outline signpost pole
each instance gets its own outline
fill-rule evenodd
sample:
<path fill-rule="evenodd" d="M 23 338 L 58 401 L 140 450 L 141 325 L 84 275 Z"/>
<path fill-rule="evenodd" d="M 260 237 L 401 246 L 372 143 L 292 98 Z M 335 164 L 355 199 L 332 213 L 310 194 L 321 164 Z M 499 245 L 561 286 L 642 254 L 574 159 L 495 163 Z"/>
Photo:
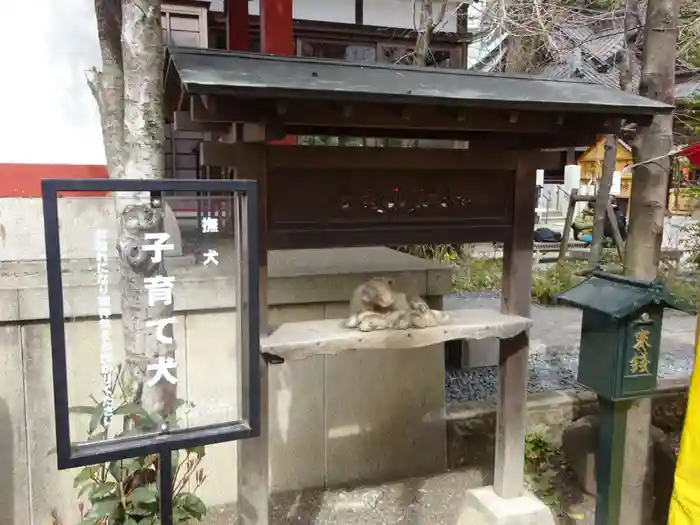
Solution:
<path fill-rule="evenodd" d="M 630 401 L 610 401 L 598 395 L 600 411 L 599 442 L 596 458 L 596 490 L 595 525 L 619 525 L 620 521 L 620 513 L 622 493 L 622 474 L 624 459 L 625 439 L 627 412 L 631 405 Z"/>
<path fill-rule="evenodd" d="M 159 453 L 159 486 L 161 525 L 173 525 L 173 482 L 172 453 L 169 451 Z"/>

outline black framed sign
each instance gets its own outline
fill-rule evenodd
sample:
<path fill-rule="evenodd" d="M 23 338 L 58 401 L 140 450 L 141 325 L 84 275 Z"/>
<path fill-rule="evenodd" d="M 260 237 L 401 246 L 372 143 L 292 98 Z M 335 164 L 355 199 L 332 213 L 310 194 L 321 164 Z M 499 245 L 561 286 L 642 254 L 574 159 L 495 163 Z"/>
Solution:
<path fill-rule="evenodd" d="M 58 468 L 64 469 L 259 436 L 260 426 L 258 227 L 257 182 L 244 180 L 148 180 L 54 179 L 42 181 Z"/>

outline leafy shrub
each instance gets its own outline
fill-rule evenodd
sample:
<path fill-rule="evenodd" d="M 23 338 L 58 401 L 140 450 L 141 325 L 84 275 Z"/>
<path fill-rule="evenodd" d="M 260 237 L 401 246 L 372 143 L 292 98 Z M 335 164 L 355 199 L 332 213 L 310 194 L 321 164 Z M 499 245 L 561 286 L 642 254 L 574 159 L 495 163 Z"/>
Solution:
<path fill-rule="evenodd" d="M 502 259 L 488 259 L 470 258 L 459 264 L 453 275 L 453 285 L 456 291 L 476 292 L 493 291 L 501 291 L 502 277 Z"/>
<path fill-rule="evenodd" d="M 393 247 L 398 251 L 419 257 L 436 261 L 448 264 L 457 264 L 461 256 L 458 249 L 454 245 L 444 244 L 438 245 L 408 245 Z"/>
<path fill-rule="evenodd" d="M 585 267 L 585 262 L 566 261 L 560 263 L 556 263 L 545 269 L 533 269 L 532 280 L 532 297 L 534 302 L 542 304 L 552 304 L 555 295 L 571 288 L 581 280 L 577 273 Z M 456 270 L 453 276 L 455 291 L 477 292 L 490 291 L 500 291 L 502 284 L 503 261 L 499 258 L 495 259 L 485 259 L 471 258 L 463 261 Z"/>
<path fill-rule="evenodd" d="M 79 508 L 82 520 L 79 525 L 160 525 L 159 494 L 157 483 L 159 472 L 159 455 L 108 462 L 85 467 L 78 471 L 74 478 L 74 486 L 78 491 Z M 104 405 L 91 396 L 92 405 L 70 407 L 70 412 L 88 418 L 88 441 L 98 441 L 141 434 L 158 428 L 165 422 L 172 428 L 177 425 L 177 412 L 167 421 L 163 421 L 159 415 L 149 414 L 141 405 L 130 402 L 126 392 L 123 370 L 119 367 L 113 389 L 119 392 L 119 400 L 115 399 L 114 421 L 107 425 L 104 416 Z M 204 447 L 172 452 L 173 472 L 173 519 L 175 524 L 185 525 L 202 519 L 208 509 L 196 493 L 207 478 L 200 464 L 205 455 Z M 194 405 L 179 399 L 176 405 L 178 409 L 190 408 Z M 123 420 L 122 430 L 113 432 L 118 417 Z M 63 525 L 55 510 L 53 515 L 53 525 Z"/>
<path fill-rule="evenodd" d="M 700 221 L 694 221 L 694 222 L 685 226 L 680 230 L 687 235 L 686 247 L 690 254 L 690 260 L 696 269 L 700 271 Z"/>
<path fill-rule="evenodd" d="M 570 289 L 581 281 L 583 278 L 576 274 L 586 267 L 586 263 L 577 261 L 566 261 L 562 262 L 558 262 L 546 269 L 533 271 L 532 280 L 532 295 L 533 301 L 540 304 L 549 305 L 553 304 L 555 295 Z"/>

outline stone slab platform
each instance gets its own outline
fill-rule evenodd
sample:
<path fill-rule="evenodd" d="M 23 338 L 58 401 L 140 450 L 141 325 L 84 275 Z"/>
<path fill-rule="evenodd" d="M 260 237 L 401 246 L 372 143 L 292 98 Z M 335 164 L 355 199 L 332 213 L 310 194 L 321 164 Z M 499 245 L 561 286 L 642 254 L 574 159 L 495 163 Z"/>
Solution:
<path fill-rule="evenodd" d="M 345 319 L 332 319 L 290 323 L 284 324 L 278 328 L 269 336 L 261 340 L 261 351 L 270 353 L 288 360 L 302 359 L 319 354 L 335 354 L 346 350 L 419 348 L 426 347 L 457 339 L 511 338 L 530 327 L 532 323 L 528 318 L 503 314 L 494 310 L 467 309 L 450 311 L 448 321 L 443 325 L 421 329 L 399 330 L 381 330 L 370 332 L 363 332 L 343 327 Z"/>

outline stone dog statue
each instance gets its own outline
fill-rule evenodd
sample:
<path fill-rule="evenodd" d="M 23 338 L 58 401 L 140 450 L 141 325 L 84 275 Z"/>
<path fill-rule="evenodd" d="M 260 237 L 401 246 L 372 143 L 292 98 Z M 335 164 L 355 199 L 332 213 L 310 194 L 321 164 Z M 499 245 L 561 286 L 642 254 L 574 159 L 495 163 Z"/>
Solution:
<path fill-rule="evenodd" d="M 413 296 L 393 290 L 394 280 L 384 277 L 375 277 L 357 287 L 353 292 L 350 303 L 350 316 L 345 324 L 346 328 L 357 329 L 363 332 L 389 329 L 402 330 L 431 327 L 446 323 L 449 319 L 448 314 L 437 310 L 431 310 L 425 300 L 418 296 Z"/>

